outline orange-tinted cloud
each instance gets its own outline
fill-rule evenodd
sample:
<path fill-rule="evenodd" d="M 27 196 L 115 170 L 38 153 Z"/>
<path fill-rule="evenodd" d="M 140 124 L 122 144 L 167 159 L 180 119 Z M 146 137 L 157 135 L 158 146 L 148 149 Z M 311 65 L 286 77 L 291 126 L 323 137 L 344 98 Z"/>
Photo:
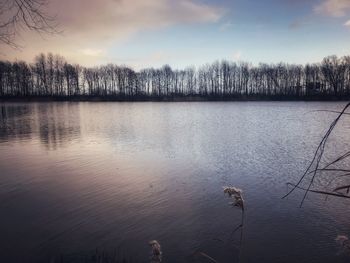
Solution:
<path fill-rule="evenodd" d="M 350 10 L 350 1 L 348 0 L 324 0 L 321 4 L 315 7 L 315 12 L 320 13 L 331 16 L 337 17 L 341 17 L 346 15 Z"/>
<path fill-rule="evenodd" d="M 53 14 L 57 14 L 57 19 L 63 32 L 62 34 L 54 36 L 44 36 L 44 39 L 33 32 L 23 32 L 18 42 L 25 48 L 20 52 L 2 46 L 3 54 L 0 54 L 1 58 L 12 60 L 16 58 L 31 61 L 34 56 L 40 52 L 50 52 L 59 53 L 71 61 L 87 65 L 90 65 L 108 62 L 108 51 L 113 45 L 129 39 L 140 31 L 151 30 L 155 30 L 181 24 L 206 23 L 213 23 L 218 21 L 223 15 L 223 9 L 193 0 L 115 0 L 52 0 L 48 8 L 49 13 Z"/>

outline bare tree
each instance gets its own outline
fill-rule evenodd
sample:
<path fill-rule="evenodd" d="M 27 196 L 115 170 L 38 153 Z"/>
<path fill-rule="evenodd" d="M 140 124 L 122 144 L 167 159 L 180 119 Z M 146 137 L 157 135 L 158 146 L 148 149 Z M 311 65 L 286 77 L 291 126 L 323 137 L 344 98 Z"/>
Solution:
<path fill-rule="evenodd" d="M 20 47 L 16 42 L 16 38 L 22 30 L 27 30 L 34 31 L 40 34 L 44 33 L 49 34 L 58 33 L 55 17 L 49 15 L 46 11 L 46 9 L 48 2 L 47 0 L 3 0 L 0 4 L 0 43 L 16 48 Z"/>
<path fill-rule="evenodd" d="M 333 90 L 335 95 L 338 95 L 339 91 L 342 92 L 344 81 L 346 69 L 346 60 L 342 59 L 338 59 L 335 55 L 324 58 L 321 69 L 324 76 L 325 80 L 329 83 Z"/>
<path fill-rule="evenodd" d="M 262 98 L 287 98 L 324 99 L 329 98 L 348 99 L 350 95 L 350 61 L 349 57 L 336 58 L 335 56 L 326 58 L 322 63 L 299 65 L 281 63 L 277 64 L 261 64 L 254 66 L 245 62 L 235 63 L 227 61 L 216 62 L 204 65 L 198 68 L 190 67 L 183 70 L 172 69 L 168 64 L 159 69 L 149 68 L 136 72 L 130 67 L 111 64 L 90 68 L 69 64 L 63 57 L 49 53 L 36 56 L 33 64 L 13 63 L 0 61 L 0 96 L 81 96 L 93 96 L 120 97 L 121 99 L 162 98 L 174 99 L 176 97 L 201 97 L 205 99 L 231 99 L 252 97 L 257 99 Z M 23 85 L 23 80 L 27 80 L 28 84 Z"/>

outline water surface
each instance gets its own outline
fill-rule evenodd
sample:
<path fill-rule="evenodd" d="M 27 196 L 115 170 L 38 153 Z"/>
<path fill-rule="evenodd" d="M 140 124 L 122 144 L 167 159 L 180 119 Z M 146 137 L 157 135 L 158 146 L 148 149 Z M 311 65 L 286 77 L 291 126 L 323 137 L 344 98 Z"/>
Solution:
<path fill-rule="evenodd" d="M 336 114 L 317 110 L 340 110 L 345 103 L 267 102 L 132 103 L 61 103 L 1 103 L 0 120 L 0 248 L 1 262 L 47 262 L 62 255 L 79 256 L 99 248 L 110 252 L 116 248 L 140 262 L 147 262 L 149 252 L 148 241 L 155 238 L 161 243 L 165 262 L 206 262 L 192 254 L 196 251 L 202 251 L 221 262 L 237 262 L 240 235 L 231 233 L 240 222 L 240 211 L 229 206 L 229 199 L 222 194 L 222 186 L 232 185 L 243 188 L 246 208 L 241 262 L 348 262 L 349 258 L 340 252 L 334 240 L 338 234 L 350 234 L 350 201 L 314 195 L 309 195 L 303 206 L 299 208 L 303 192 L 297 192 L 286 199 L 280 199 L 287 191 L 286 182 L 296 182 L 308 164 L 323 134 Z M 327 161 L 350 148 L 350 121 L 343 121 L 328 142 L 326 157 Z M 328 187 L 326 178 L 316 180 L 316 187 Z"/>

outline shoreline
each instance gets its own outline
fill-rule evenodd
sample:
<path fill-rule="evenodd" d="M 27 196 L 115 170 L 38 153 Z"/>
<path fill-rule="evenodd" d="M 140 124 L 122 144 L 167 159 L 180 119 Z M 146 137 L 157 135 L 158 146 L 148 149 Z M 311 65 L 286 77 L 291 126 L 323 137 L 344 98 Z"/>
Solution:
<path fill-rule="evenodd" d="M 340 97 L 334 96 L 304 96 L 300 97 L 290 96 L 229 96 L 220 96 L 168 96 L 161 97 L 147 96 L 85 96 L 80 95 L 76 96 L 12 96 L 0 97 L 0 102 L 208 102 L 212 101 L 219 102 L 232 101 L 230 102 L 249 101 L 350 101 L 350 96 L 344 96 Z"/>

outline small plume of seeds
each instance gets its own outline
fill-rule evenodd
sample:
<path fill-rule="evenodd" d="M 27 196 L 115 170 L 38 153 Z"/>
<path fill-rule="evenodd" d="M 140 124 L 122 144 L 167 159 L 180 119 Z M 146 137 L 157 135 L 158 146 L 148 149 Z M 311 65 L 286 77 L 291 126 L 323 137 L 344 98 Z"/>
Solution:
<path fill-rule="evenodd" d="M 350 252 L 350 242 L 349 238 L 345 235 L 338 235 L 335 240 L 341 247 L 341 248 L 347 250 L 345 251 Z"/>
<path fill-rule="evenodd" d="M 223 189 L 224 193 L 229 195 L 233 200 L 230 204 L 239 208 L 243 211 L 244 211 L 244 201 L 242 196 L 242 192 L 244 192 L 240 189 L 235 187 L 223 187 Z"/>
<path fill-rule="evenodd" d="M 162 254 L 161 247 L 158 241 L 157 240 L 153 240 L 149 242 L 149 246 L 150 245 L 152 250 L 151 251 L 151 263 L 158 263 L 162 261 Z"/>

